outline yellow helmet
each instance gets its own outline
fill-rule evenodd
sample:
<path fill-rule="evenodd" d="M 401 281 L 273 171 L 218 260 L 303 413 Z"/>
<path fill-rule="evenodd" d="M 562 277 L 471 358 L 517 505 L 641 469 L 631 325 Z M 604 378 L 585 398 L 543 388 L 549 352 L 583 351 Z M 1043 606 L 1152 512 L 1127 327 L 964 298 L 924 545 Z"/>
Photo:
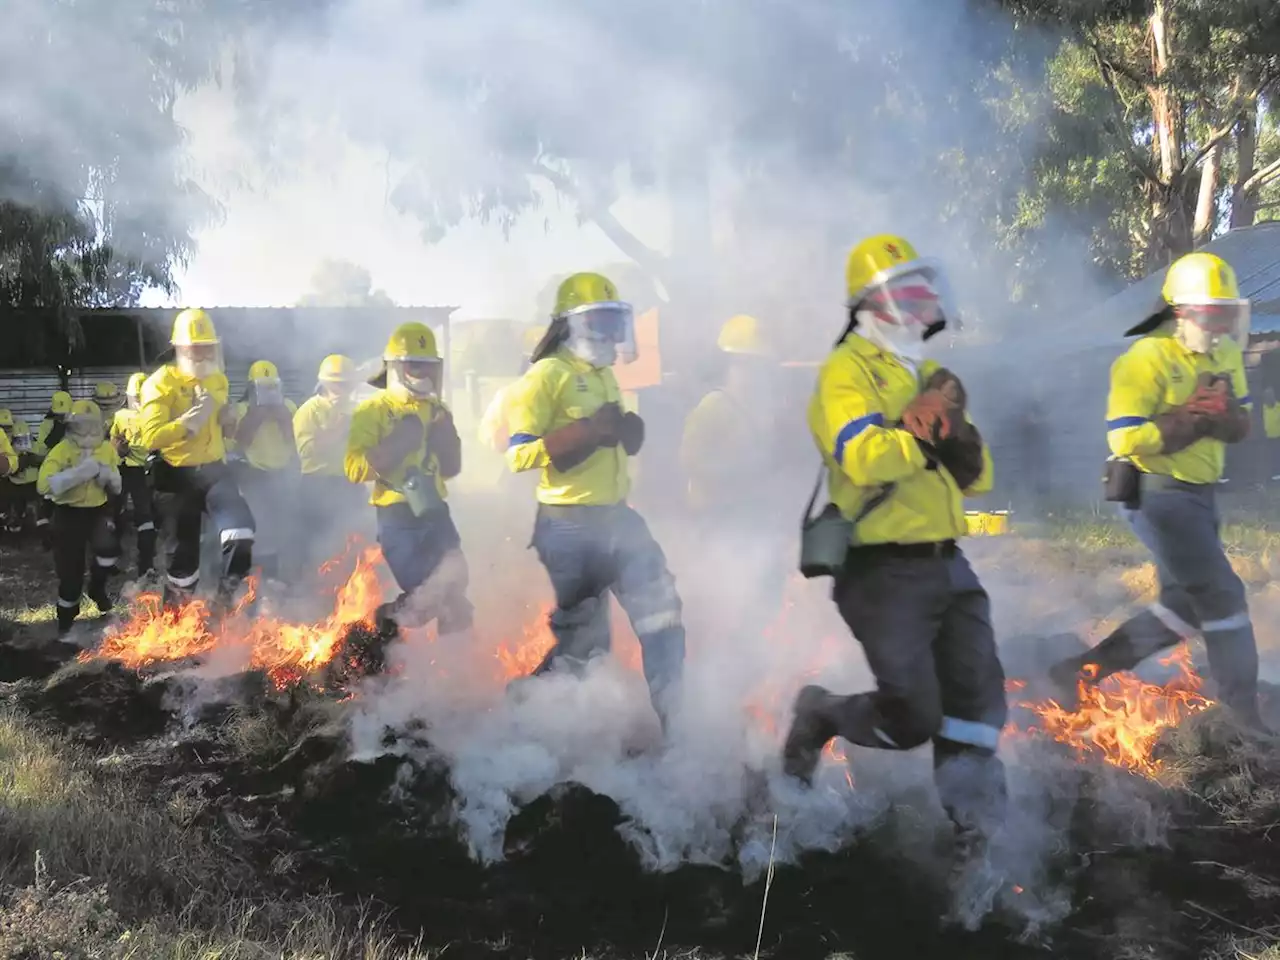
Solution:
<path fill-rule="evenodd" d="M 722 325 L 716 344 L 720 350 L 727 353 L 760 356 L 766 356 L 771 353 L 766 344 L 766 339 L 761 325 L 755 317 L 743 313 L 732 317 Z"/>
<path fill-rule="evenodd" d="M 1235 305 L 1242 302 L 1235 270 L 1223 259 L 1211 253 L 1197 252 L 1180 257 L 1168 269 L 1162 289 L 1163 300 L 1170 305 L 1212 305 L 1216 304 Z"/>
<path fill-rule="evenodd" d="M 53 414 L 65 416 L 72 413 L 73 402 L 70 393 L 63 391 L 57 391 L 52 394 L 50 405 L 50 410 Z"/>
<path fill-rule="evenodd" d="M 95 399 L 109 401 L 116 399 L 119 393 L 117 385 L 112 381 L 101 381 L 95 384 L 94 393 Z"/>
<path fill-rule="evenodd" d="M 377 387 L 385 388 L 392 382 L 415 396 L 426 396 L 439 391 L 442 362 L 438 352 L 434 334 L 428 326 L 419 322 L 408 322 L 397 327 L 390 336 L 383 355 L 383 362 L 378 373 L 367 382 Z"/>
<path fill-rule="evenodd" d="M 321 362 L 318 373 L 318 380 L 322 382 L 337 383 L 352 382 L 355 377 L 355 365 L 352 359 L 343 355 L 334 354 L 326 357 Z"/>
<path fill-rule="evenodd" d="M 248 379 L 251 381 L 259 381 L 263 380 L 272 381 L 277 381 L 280 379 L 278 369 L 271 361 L 264 360 L 260 360 L 253 363 L 250 367 L 248 373 Z"/>
<path fill-rule="evenodd" d="M 220 343 L 212 318 L 206 311 L 200 308 L 188 308 L 180 312 L 175 318 L 170 343 L 175 346 L 216 345 Z"/>
<path fill-rule="evenodd" d="M 922 265 L 915 247 L 902 237 L 888 234 L 880 234 L 861 241 L 849 253 L 846 265 L 846 285 L 848 306 L 856 306 L 872 287 L 883 283 L 895 276 L 910 272 Z"/>
<path fill-rule="evenodd" d="M 70 413 L 71 418 L 75 419 L 84 418 L 96 418 L 100 420 L 102 416 L 101 409 L 93 400 L 85 399 L 73 401 Z"/>
<path fill-rule="evenodd" d="M 0 428 L 12 428 L 16 422 L 10 409 L 6 408 L 0 408 Z"/>
<path fill-rule="evenodd" d="M 1125 332 L 1126 337 L 1153 332 L 1172 318 L 1176 320 L 1175 335 L 1188 350 L 1197 353 L 1210 353 L 1223 336 L 1236 337 L 1243 345 L 1247 342 L 1250 319 L 1249 299 L 1241 297 L 1236 272 L 1226 261 L 1210 252 L 1195 252 L 1176 259 L 1166 271 L 1160 298 L 1151 314 Z"/>
<path fill-rule="evenodd" d="M 879 234 L 862 241 L 852 248 L 846 262 L 846 303 L 853 315 L 857 332 L 882 350 L 909 360 L 921 360 L 924 342 L 941 331 L 956 317 L 945 272 L 938 261 L 922 258 L 906 238 L 890 234 Z"/>
<path fill-rule="evenodd" d="M 142 386 L 145 382 L 147 378 L 147 374 L 142 372 L 136 372 L 128 378 L 126 389 L 126 396 L 135 399 L 139 398 Z"/>
<path fill-rule="evenodd" d="M 554 317 L 563 317 L 591 306 L 621 302 L 616 286 L 609 279 L 598 273 L 583 272 L 572 275 L 564 280 L 558 288 L 553 313 Z"/>
<path fill-rule="evenodd" d="M 436 344 L 435 335 L 429 327 L 419 322 L 408 322 L 397 327 L 390 336 L 383 355 L 384 361 L 440 360 Z"/>

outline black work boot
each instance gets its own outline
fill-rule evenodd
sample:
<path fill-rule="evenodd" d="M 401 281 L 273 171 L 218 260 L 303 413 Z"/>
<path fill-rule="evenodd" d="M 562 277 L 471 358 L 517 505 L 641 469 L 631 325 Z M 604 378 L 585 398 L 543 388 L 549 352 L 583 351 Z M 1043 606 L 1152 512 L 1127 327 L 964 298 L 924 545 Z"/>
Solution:
<path fill-rule="evenodd" d="M 152 529 L 137 532 L 137 556 L 138 577 L 141 581 L 153 576 L 155 572 L 154 566 L 157 536 L 156 531 Z"/>
<path fill-rule="evenodd" d="M 58 636 L 61 637 L 70 632 L 71 628 L 79 613 L 79 602 L 74 606 L 67 606 L 60 602 L 56 605 Z"/>
<path fill-rule="evenodd" d="M 114 604 L 107 591 L 107 578 L 105 574 L 100 575 L 96 574 L 90 578 L 87 594 L 97 607 L 100 613 L 105 615 L 111 611 Z"/>
<path fill-rule="evenodd" d="M 810 785 L 824 746 L 839 732 L 832 710 L 842 699 L 819 685 L 807 685 L 800 690 L 794 703 L 792 723 L 783 747 L 783 769 L 786 774 Z"/>

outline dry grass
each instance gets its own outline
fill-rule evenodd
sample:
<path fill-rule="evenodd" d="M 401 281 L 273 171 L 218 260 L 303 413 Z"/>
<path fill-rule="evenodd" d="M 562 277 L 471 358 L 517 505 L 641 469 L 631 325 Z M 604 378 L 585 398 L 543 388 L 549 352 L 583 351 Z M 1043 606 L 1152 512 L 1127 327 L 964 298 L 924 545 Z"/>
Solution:
<path fill-rule="evenodd" d="M 0 889 L 9 893 L 0 910 L 0 955 L 120 960 L 280 960 L 424 960 L 433 955 L 418 948 L 400 949 L 367 918 L 352 918 L 324 899 L 282 900 L 264 894 L 250 867 L 217 843 L 217 839 L 185 825 L 181 810 L 147 800 L 71 744 L 37 730 L 15 712 L 0 713 Z"/>

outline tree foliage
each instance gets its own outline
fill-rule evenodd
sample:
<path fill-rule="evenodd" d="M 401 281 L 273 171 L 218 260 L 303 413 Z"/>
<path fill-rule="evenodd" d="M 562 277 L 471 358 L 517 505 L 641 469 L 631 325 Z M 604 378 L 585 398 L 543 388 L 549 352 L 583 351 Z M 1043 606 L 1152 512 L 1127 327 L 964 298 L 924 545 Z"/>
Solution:
<path fill-rule="evenodd" d="M 384 290 L 373 288 L 371 275 L 368 269 L 346 260 L 325 260 L 314 270 L 309 291 L 298 299 L 297 305 L 305 307 L 340 307 L 371 306 L 390 307 L 395 303 Z"/>

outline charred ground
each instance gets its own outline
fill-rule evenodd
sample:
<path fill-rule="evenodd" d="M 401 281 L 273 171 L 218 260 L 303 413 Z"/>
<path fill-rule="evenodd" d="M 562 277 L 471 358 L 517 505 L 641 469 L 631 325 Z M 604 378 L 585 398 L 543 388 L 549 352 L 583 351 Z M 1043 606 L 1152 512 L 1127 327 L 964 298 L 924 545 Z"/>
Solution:
<path fill-rule="evenodd" d="M 75 662 L 79 647 L 57 643 L 37 614 L 19 613 L 0 626 L 0 697 L 7 706 L 0 743 L 14 772 L 5 802 L 14 820 L 3 862 L 9 901 L 0 935 L 7 956 L 178 956 L 174 943 L 235 943 L 236 956 L 410 956 L 415 942 L 462 957 L 742 956 L 754 954 L 768 885 L 760 954 L 781 957 L 1153 957 L 1258 956 L 1280 937 L 1280 867 L 1272 831 L 1280 821 L 1280 764 L 1271 745 L 1245 739 L 1211 709 L 1168 734 L 1159 746 L 1165 771 L 1159 784 L 1098 763 L 1081 765 L 1041 747 L 1059 779 L 1048 815 L 1070 840 L 1051 856 L 1047 875 L 1071 897 L 1068 918 L 1028 934 L 1025 918 L 999 911 L 974 933 L 940 925 L 945 906 L 935 824 L 908 812 L 932 802 L 924 789 L 833 853 L 814 852 L 750 883 L 728 866 L 702 865 L 653 874 L 617 829 L 627 817 L 613 800 L 571 782 L 527 803 L 506 826 L 503 860 L 486 866 L 473 859 L 454 822 L 455 798 L 446 761 L 431 754 L 429 728 L 387 734 L 414 749 L 361 763 L 348 755 L 341 690 L 276 689 L 257 673 L 220 681 L 222 695 L 196 716 L 179 708 L 190 677 L 139 674 L 108 661 Z M 71 806 L 41 801 L 35 788 L 18 789 L 25 754 L 5 736 L 62 765 L 81 788 Z M 1128 799 L 1158 811 L 1165 827 L 1152 842 L 1140 842 L 1113 805 L 1118 783 Z M 72 819 L 106 818 L 97 833 L 118 840 L 121 856 L 96 851 L 91 822 L 50 834 L 35 828 L 59 812 Z M 40 580 L 26 553 L 21 568 L 5 563 L 4 585 Z M 383 919 L 376 936 L 360 926 L 371 910 Z M 75 954 L 79 941 L 107 944 L 96 953 Z M 1268 697 L 1270 719 L 1280 723 L 1280 699 Z M 757 815 L 770 816 L 764 793 Z"/>

